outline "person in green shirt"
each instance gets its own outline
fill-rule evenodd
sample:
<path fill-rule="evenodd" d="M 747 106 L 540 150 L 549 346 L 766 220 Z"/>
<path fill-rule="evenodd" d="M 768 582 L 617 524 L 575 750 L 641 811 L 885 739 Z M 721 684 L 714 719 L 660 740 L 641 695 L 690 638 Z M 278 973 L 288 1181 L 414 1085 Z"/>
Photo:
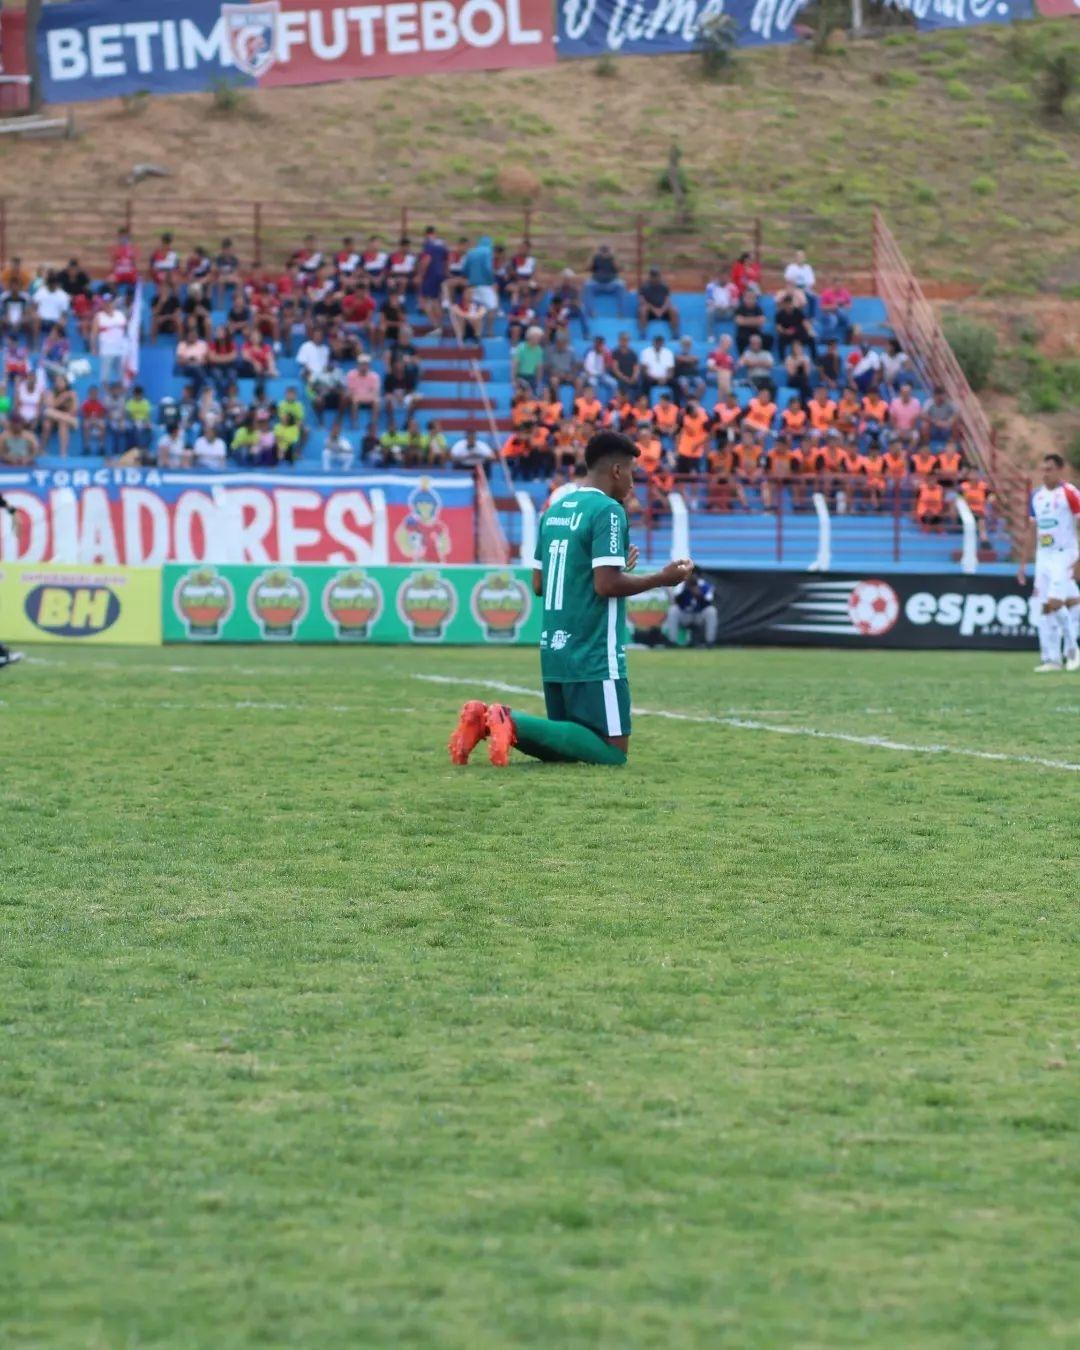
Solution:
<path fill-rule="evenodd" d="M 129 448 L 133 445 L 144 451 L 150 446 L 152 431 L 152 409 L 141 385 L 136 385 L 132 388 L 131 395 L 125 402 L 124 407 L 129 427 Z"/>
<path fill-rule="evenodd" d="M 300 428 L 291 414 L 286 412 L 274 426 L 273 432 L 278 461 L 285 461 L 294 462 L 297 456 L 300 437 Z"/>
<path fill-rule="evenodd" d="M 287 415 L 291 416 L 299 431 L 299 445 L 303 445 L 307 437 L 307 430 L 304 405 L 301 401 L 295 386 L 290 386 L 285 389 L 284 397 L 278 402 L 276 410 L 279 421 Z"/>
<path fill-rule="evenodd" d="M 585 449 L 586 479 L 547 507 L 538 526 L 537 557 L 531 561 L 533 590 L 542 603 L 541 669 L 548 719 L 521 713 L 502 705 L 470 700 L 463 707 L 449 746 L 452 763 L 464 764 L 481 739 L 488 738 L 490 761 L 499 768 L 508 764 L 511 747 L 540 760 L 602 764 L 626 764 L 630 732 L 630 698 L 624 643 L 626 598 L 659 587 L 675 587 L 694 571 L 691 560 L 672 561 L 655 574 L 629 575 L 637 561 L 637 549 L 629 544 L 627 515 L 622 503 L 633 492 L 633 467 L 639 452 L 633 441 L 621 433 L 606 431 L 593 435 Z"/>
<path fill-rule="evenodd" d="M 511 375 L 514 382 L 524 383 L 537 395 L 540 391 L 543 383 L 544 351 L 542 344 L 543 330 L 535 325 L 527 329 L 524 340 L 514 347 L 511 356 Z"/>

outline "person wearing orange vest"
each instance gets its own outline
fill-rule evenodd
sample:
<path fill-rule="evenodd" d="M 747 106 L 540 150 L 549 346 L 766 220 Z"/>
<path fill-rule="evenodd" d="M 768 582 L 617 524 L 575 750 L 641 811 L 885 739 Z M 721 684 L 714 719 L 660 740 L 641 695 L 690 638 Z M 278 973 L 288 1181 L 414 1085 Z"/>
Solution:
<path fill-rule="evenodd" d="M 879 444 L 873 439 L 867 452 L 862 458 L 861 470 L 863 475 L 866 494 L 869 505 L 876 510 L 881 508 L 886 487 L 886 479 L 887 465 Z"/>
<path fill-rule="evenodd" d="M 938 453 L 936 469 L 938 480 L 944 488 L 955 488 L 963 468 L 963 456 L 954 442 L 948 441 Z"/>
<path fill-rule="evenodd" d="M 689 398 L 680 418 L 677 446 L 676 472 L 681 474 L 702 472 L 708 441 L 709 416 L 695 398 Z"/>
<path fill-rule="evenodd" d="M 857 427 L 860 408 L 859 402 L 853 391 L 845 388 L 836 407 L 836 416 L 835 425 L 845 436 L 853 433 Z"/>
<path fill-rule="evenodd" d="M 743 411 L 734 392 L 729 392 L 723 400 L 717 402 L 713 410 L 714 425 L 718 436 L 732 442 L 737 436 L 739 424 L 744 416 Z"/>
<path fill-rule="evenodd" d="M 876 390 L 872 390 L 862 399 L 862 418 L 860 424 L 860 433 L 866 435 L 881 431 L 887 423 L 888 417 L 888 404 Z"/>
<path fill-rule="evenodd" d="M 574 402 L 575 412 L 579 422 L 589 422 L 598 423 L 603 413 L 603 404 L 590 392 L 580 395 Z"/>
<path fill-rule="evenodd" d="M 926 482 L 936 471 L 938 459 L 936 455 L 927 448 L 919 447 L 912 455 L 911 460 L 913 473 L 920 482 Z"/>
<path fill-rule="evenodd" d="M 800 445 L 807 429 L 809 419 L 807 413 L 796 396 L 789 400 L 788 405 L 781 417 L 783 433 L 788 438 L 792 445 Z"/>
<path fill-rule="evenodd" d="M 835 402 L 828 397 L 828 392 L 825 386 L 819 386 L 807 407 L 810 423 L 816 439 L 820 439 L 833 427 L 836 417 L 837 407 Z"/>
<path fill-rule="evenodd" d="M 923 481 L 918 491 L 915 510 L 916 519 L 925 527 L 935 527 L 943 523 L 946 512 L 946 507 L 944 490 L 939 483 L 928 479 Z"/>
<path fill-rule="evenodd" d="M 656 429 L 666 448 L 670 448 L 674 440 L 679 420 L 679 409 L 672 399 L 670 393 L 665 391 L 653 409 L 653 418 Z"/>
<path fill-rule="evenodd" d="M 531 423 L 524 423 L 514 429 L 503 445 L 501 453 L 509 463 L 511 475 L 515 479 L 523 477 L 525 473 L 525 464 L 529 449 L 529 439 L 531 432 Z"/>
<path fill-rule="evenodd" d="M 664 452 L 661 442 L 647 425 L 638 427 L 635 439 L 635 443 L 638 449 L 639 455 L 636 468 L 646 477 L 652 476 L 662 465 Z"/>
<path fill-rule="evenodd" d="M 906 455 L 901 448 L 895 448 L 891 444 L 884 453 L 885 470 L 889 479 L 898 484 L 906 477 L 908 470 L 908 463 Z"/>
<path fill-rule="evenodd" d="M 761 485 L 764 510 L 771 510 L 779 501 L 784 488 L 791 484 L 795 466 L 797 452 L 793 450 L 787 433 L 782 431 L 778 436 L 772 448 L 764 456 L 764 475 Z"/>
<path fill-rule="evenodd" d="M 979 541 L 986 546 L 990 543 L 986 518 L 987 507 L 992 497 L 989 485 L 984 478 L 966 479 L 960 483 L 960 491 L 975 517 Z"/>
<path fill-rule="evenodd" d="M 744 424 L 753 428 L 756 433 L 767 435 L 771 430 L 778 406 L 772 400 L 768 392 L 763 390 L 755 394 L 750 400 L 745 415 Z"/>
<path fill-rule="evenodd" d="M 554 439 L 554 448 L 558 467 L 563 470 L 571 470 L 576 466 L 579 457 L 574 425 L 572 421 L 564 418 L 557 429 Z"/>
<path fill-rule="evenodd" d="M 747 505 L 744 491 L 737 477 L 739 457 L 735 447 L 725 440 L 712 444 L 707 456 L 709 475 L 709 483 L 707 499 L 707 510 L 728 511 L 734 497 L 745 510 Z"/>

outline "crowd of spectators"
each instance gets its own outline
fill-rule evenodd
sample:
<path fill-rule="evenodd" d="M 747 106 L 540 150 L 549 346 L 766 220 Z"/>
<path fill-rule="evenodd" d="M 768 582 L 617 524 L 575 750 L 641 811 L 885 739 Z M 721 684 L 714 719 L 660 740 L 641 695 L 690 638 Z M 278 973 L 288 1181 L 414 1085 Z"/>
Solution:
<path fill-rule="evenodd" d="M 624 282 L 610 246 L 599 246 L 583 281 L 567 268 L 546 288 L 527 241 L 511 254 L 487 237 L 450 246 L 430 227 L 417 250 L 405 236 L 392 248 L 376 235 L 361 245 L 348 235 L 331 255 L 309 234 L 280 268 L 245 268 L 227 238 L 214 255 L 200 245 L 183 259 L 166 233 L 144 265 L 127 233 L 119 231 L 108 278 L 95 285 L 77 260 L 31 276 L 14 257 L 0 278 L 5 385 L 0 460 L 22 464 L 53 448 L 63 457 L 74 446 L 117 462 L 179 467 L 272 466 L 297 460 L 316 425 L 323 426 L 323 468 L 490 463 L 500 450 L 517 478 L 550 478 L 573 470 L 593 429 L 612 426 L 633 434 L 641 449 L 640 476 L 648 501 L 663 503 L 677 475 L 697 475 L 707 484 L 704 503 L 717 508 L 773 506 L 785 486 L 797 508 L 823 490 L 837 510 L 883 508 L 902 487 L 927 526 L 949 521 L 961 490 L 982 518 L 988 487 L 965 463 L 954 438 L 956 412 L 942 390 L 917 398 L 909 359 L 894 340 L 883 349 L 865 340 L 850 318 L 851 294 L 840 283 L 821 286 L 803 251 L 796 252 L 770 302 L 764 305 L 762 269 L 746 252 L 704 287 L 705 345 L 682 331 L 682 316 L 661 270 L 653 266 L 635 294 Z M 451 440 L 436 421 L 420 422 L 423 369 L 412 331 L 417 309 L 435 327 L 468 344 L 505 331 L 511 343 L 512 432 L 500 448 L 471 433 Z M 177 391 L 151 406 L 141 386 L 125 384 L 130 306 L 140 280 L 148 285 L 147 337 L 173 342 Z M 612 296 L 620 315 L 633 305 L 638 340 L 625 330 L 613 345 L 589 333 L 599 296 Z M 80 403 L 71 385 L 74 340 L 99 358 L 99 380 Z M 271 396 L 282 356 L 294 358 L 299 380 Z"/>

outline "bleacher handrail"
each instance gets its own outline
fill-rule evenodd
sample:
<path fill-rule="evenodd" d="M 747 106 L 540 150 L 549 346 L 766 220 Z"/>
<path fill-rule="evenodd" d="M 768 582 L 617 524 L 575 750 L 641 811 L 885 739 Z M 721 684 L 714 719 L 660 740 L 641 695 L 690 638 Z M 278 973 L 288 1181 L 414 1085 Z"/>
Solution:
<path fill-rule="evenodd" d="M 969 460 L 982 468 L 999 502 L 1014 542 L 1026 515 L 1025 474 L 998 445 L 986 414 L 952 351 L 938 318 L 879 209 L 875 209 L 873 231 L 873 266 L 875 291 L 885 304 L 890 323 L 903 348 L 928 386 L 940 385 L 957 409 L 961 446 Z"/>

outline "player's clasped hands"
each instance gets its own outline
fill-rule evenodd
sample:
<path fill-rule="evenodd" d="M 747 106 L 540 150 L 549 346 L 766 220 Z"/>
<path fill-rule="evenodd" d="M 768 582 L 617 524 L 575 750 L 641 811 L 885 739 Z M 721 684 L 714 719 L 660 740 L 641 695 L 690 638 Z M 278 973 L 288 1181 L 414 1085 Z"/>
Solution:
<path fill-rule="evenodd" d="M 694 563 L 688 559 L 674 560 L 665 565 L 660 574 L 661 584 L 668 586 L 677 586 L 686 580 L 694 571 Z"/>

